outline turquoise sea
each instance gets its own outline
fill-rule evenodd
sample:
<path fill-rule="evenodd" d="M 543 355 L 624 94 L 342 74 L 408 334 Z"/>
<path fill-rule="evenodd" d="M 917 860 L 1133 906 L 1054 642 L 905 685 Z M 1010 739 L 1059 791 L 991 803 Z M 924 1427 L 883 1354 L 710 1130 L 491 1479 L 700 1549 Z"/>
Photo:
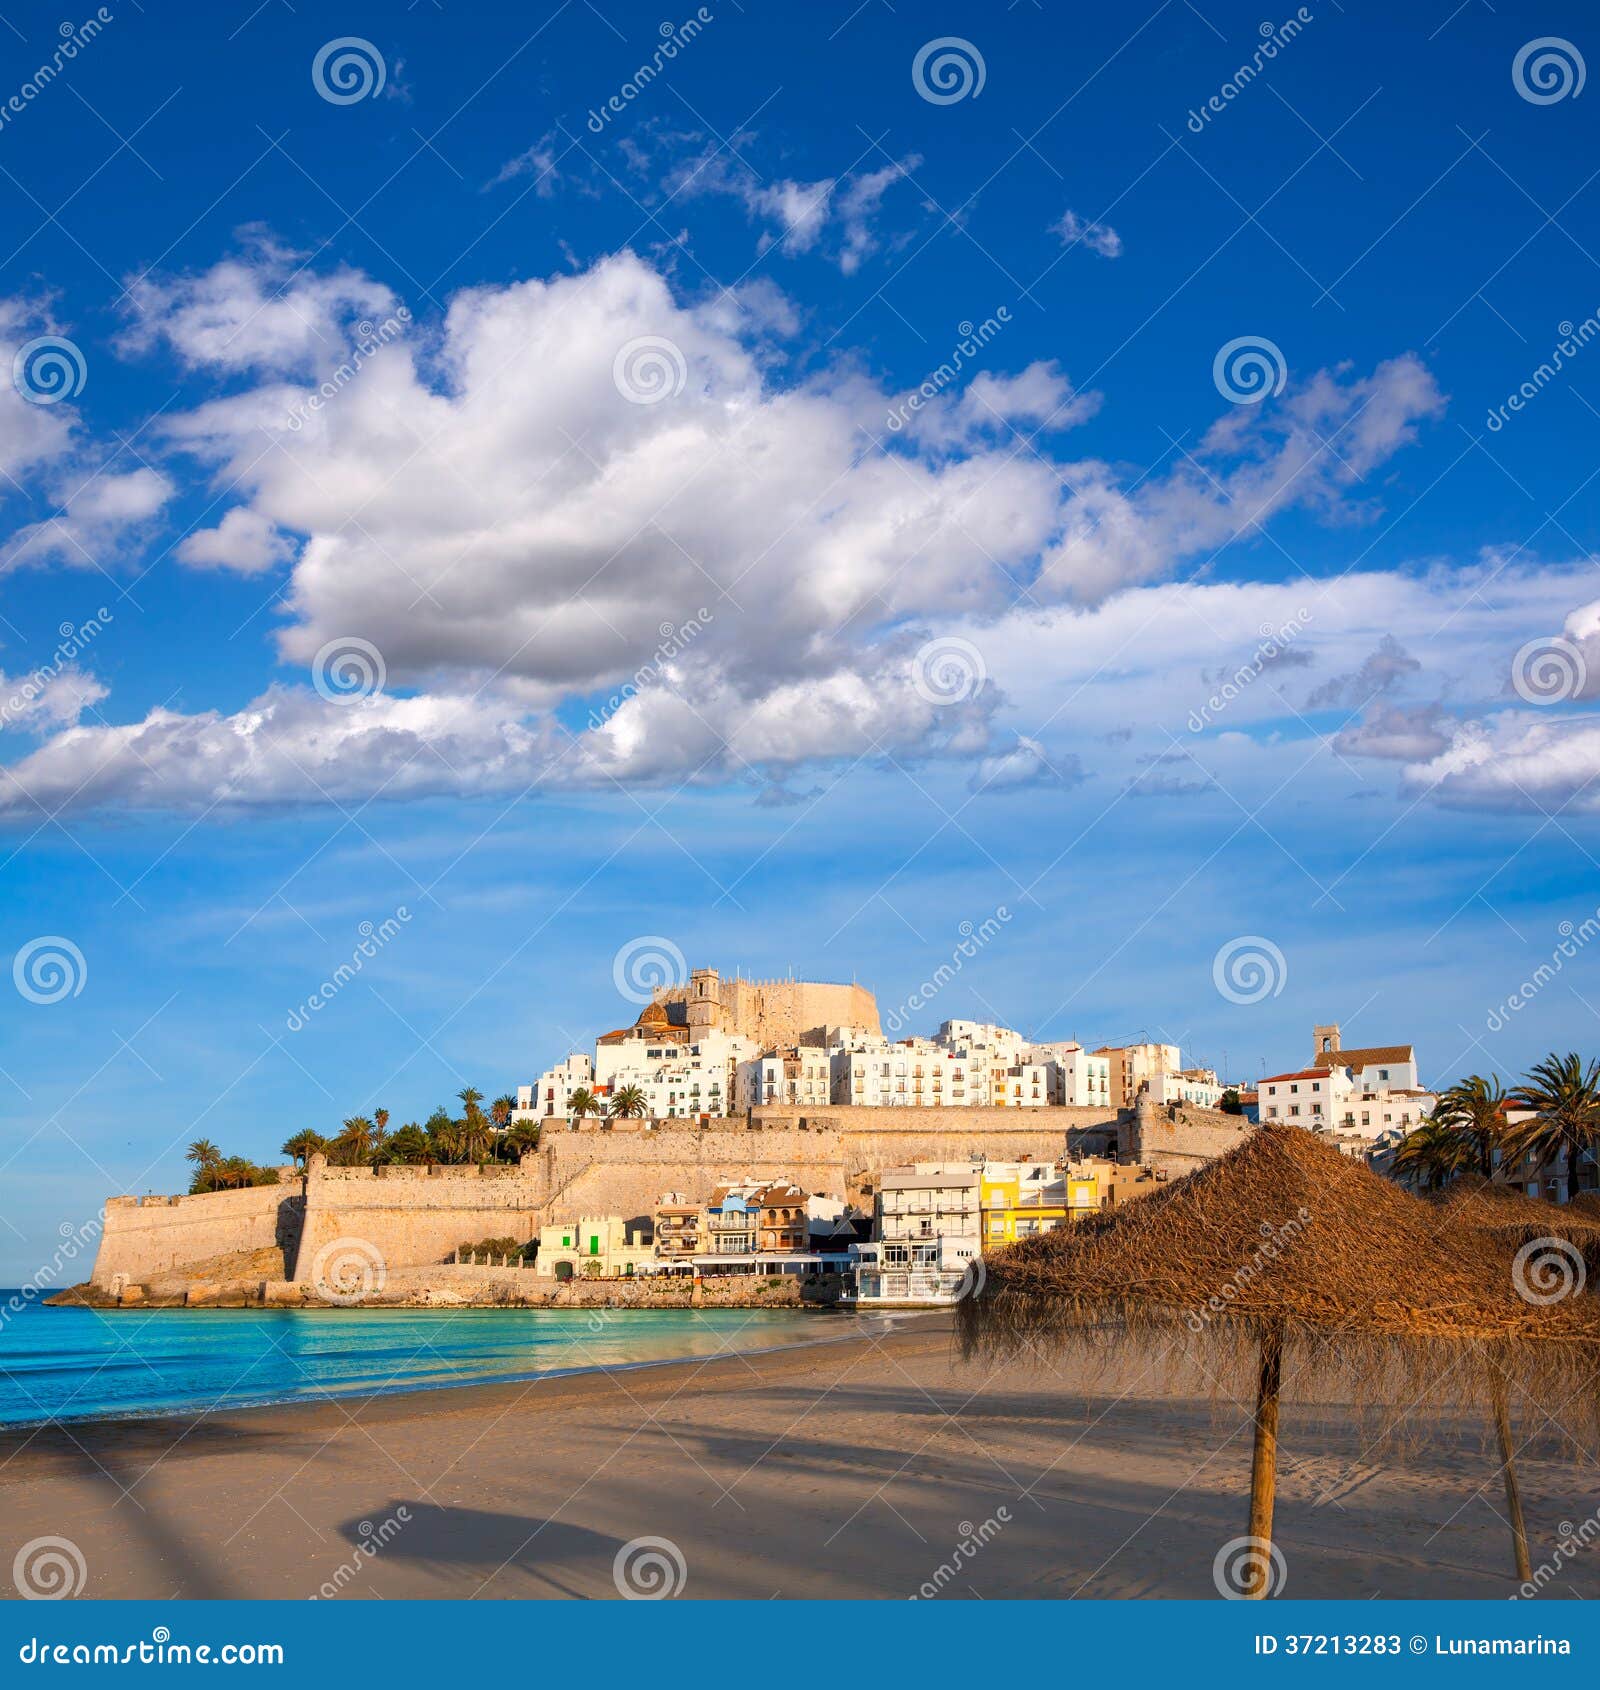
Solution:
<path fill-rule="evenodd" d="M 323 1310 L 104 1311 L 14 1303 L 14 1294 L 0 1291 L 0 1425 L 67 1419 L 142 1416 L 338 1396 L 345 1397 L 549 1375 L 766 1349 L 846 1335 L 854 1317 L 778 1311 Z"/>

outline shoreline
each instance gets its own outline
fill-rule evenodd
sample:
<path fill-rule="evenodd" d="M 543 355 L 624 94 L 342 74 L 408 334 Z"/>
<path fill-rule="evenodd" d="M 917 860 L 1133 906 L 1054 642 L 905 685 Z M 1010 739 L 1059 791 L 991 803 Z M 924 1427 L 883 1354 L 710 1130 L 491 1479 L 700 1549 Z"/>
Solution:
<path fill-rule="evenodd" d="M 852 1329 L 828 1335 L 714 1353 L 709 1357 L 691 1355 L 642 1358 L 454 1379 L 418 1380 L 402 1384 L 321 1389 L 294 1396 L 275 1396 L 187 1408 L 161 1407 L 117 1413 L 62 1414 L 31 1421 L 0 1420 L 0 1466 L 8 1458 L 7 1439 L 58 1426 L 76 1429 L 157 1422 L 193 1422 L 196 1416 L 227 1415 L 448 1392 L 526 1386 L 595 1373 L 612 1374 L 760 1356 L 850 1342 L 867 1336 L 852 1320 Z M 429 1310 L 403 1306 L 342 1308 L 330 1305 L 314 1305 L 306 1309 L 279 1307 L 217 1308 L 215 1312 L 287 1315 L 437 1312 L 442 1317 L 463 1313 L 568 1314 L 576 1311 L 528 1306 L 513 1310 L 488 1306 Z M 803 1315 L 818 1313 L 854 1317 L 855 1311 L 810 1307 L 753 1312 Z M 627 1307 L 604 1310 L 608 1318 L 634 1315 L 646 1318 L 671 1310 Z M 864 1317 L 884 1324 L 886 1333 L 908 1314 L 934 1311 L 894 1311 Z M 131 1308 L 114 1312 L 167 1314 L 197 1311 L 176 1306 L 142 1310 Z"/>
<path fill-rule="evenodd" d="M 887 1331 L 746 1353 L 372 1396 L 0 1432 L 0 1498 L 14 1539 L 67 1538 L 83 1555 L 86 1598 L 615 1599 L 624 1554 L 646 1540 L 664 1544 L 688 1598 L 1216 1598 L 1212 1567 L 1221 1548 L 1244 1532 L 1250 1461 L 1248 1408 L 1209 1401 L 1207 1384 L 1128 1365 L 1117 1378 L 1051 1357 L 1037 1372 L 958 1361 L 948 1315 L 914 1314 Z M 1478 1422 L 1446 1415 L 1417 1450 L 1375 1452 L 1341 1404 L 1285 1400 L 1277 1537 L 1288 1562 L 1287 1597 L 1502 1597 L 1515 1592 L 1495 1469 Z M 1549 1557 L 1571 1512 L 1572 1463 L 1528 1425 L 1519 1465 L 1535 1563 Z M 1542 1595 L 1600 1597 L 1600 1559 L 1578 1557 Z"/>

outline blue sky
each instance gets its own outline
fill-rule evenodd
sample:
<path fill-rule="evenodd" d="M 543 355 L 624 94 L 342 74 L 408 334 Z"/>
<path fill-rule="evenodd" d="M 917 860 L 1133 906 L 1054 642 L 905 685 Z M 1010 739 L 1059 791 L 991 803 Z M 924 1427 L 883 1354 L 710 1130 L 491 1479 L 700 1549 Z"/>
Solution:
<path fill-rule="evenodd" d="M 0 936 L 16 988 L 0 1021 L 0 1280 L 30 1271 L 107 1190 L 177 1189 L 191 1137 L 264 1158 L 292 1131 L 380 1105 L 419 1120 L 468 1081 L 495 1096 L 619 1019 L 614 959 L 636 939 L 727 969 L 864 980 L 891 1011 L 988 919 L 996 932 L 912 1025 L 982 1013 L 1046 1036 L 1166 1036 L 1239 1078 L 1303 1057 L 1313 1021 L 1340 1020 L 1352 1042 L 1416 1041 L 1425 1078 L 1522 1069 L 1551 1046 L 1591 1048 L 1600 984 L 1581 926 L 1600 904 L 1596 438 L 1600 280 L 1588 15 L 1575 7 L 1317 5 L 1270 15 L 1231 6 L 953 8 L 567 5 L 302 8 L 114 6 L 57 61 L 62 15 L 7 3 L 0 18 L 0 341 L 15 378 L 0 393 Z M 298 1031 L 296 1009 L 386 920 L 393 934 Z M 1562 966 L 1516 1011 L 1506 1004 L 1554 956 Z M 1264 957 L 1266 987 L 1217 960 Z"/>

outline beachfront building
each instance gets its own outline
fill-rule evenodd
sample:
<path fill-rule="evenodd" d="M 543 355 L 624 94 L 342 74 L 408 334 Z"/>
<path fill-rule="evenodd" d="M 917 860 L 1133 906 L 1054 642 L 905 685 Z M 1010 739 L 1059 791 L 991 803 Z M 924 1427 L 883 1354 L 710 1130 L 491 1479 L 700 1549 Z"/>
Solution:
<path fill-rule="evenodd" d="M 1183 1105 L 1212 1110 L 1218 1109 L 1224 1088 L 1213 1069 L 1191 1069 L 1177 1072 L 1161 1071 L 1152 1076 L 1149 1085 L 1149 1096 L 1153 1102 L 1163 1105 Z"/>
<path fill-rule="evenodd" d="M 1164 1043 L 1141 1042 L 1122 1045 L 1099 1047 L 1094 1054 L 1106 1058 L 1109 1064 L 1110 1101 L 1118 1107 L 1132 1107 L 1140 1090 L 1158 1073 L 1179 1071 L 1181 1067 L 1179 1046 Z"/>
<path fill-rule="evenodd" d="M 754 1256 L 758 1247 L 760 1207 L 757 1194 L 764 1188 L 761 1181 L 746 1181 L 735 1184 L 718 1186 L 705 1211 L 701 1234 L 702 1246 L 700 1254 L 714 1256 Z"/>
<path fill-rule="evenodd" d="M 688 1201 L 682 1193 L 669 1191 L 660 1195 L 654 1213 L 654 1254 L 658 1262 L 690 1261 L 699 1251 L 702 1233 L 703 1212 L 700 1205 Z"/>
<path fill-rule="evenodd" d="M 981 1165 L 972 1163 L 950 1165 L 921 1163 L 883 1171 L 876 1200 L 875 1241 L 856 1247 L 858 1304 L 953 1302 L 969 1279 L 971 1265 L 981 1251 Z"/>
<path fill-rule="evenodd" d="M 758 1251 L 763 1255 L 782 1252 L 804 1252 L 809 1244 L 808 1194 L 791 1182 L 780 1181 L 761 1186 L 752 1199 L 757 1215 Z"/>
<path fill-rule="evenodd" d="M 535 1268 L 540 1276 L 562 1279 L 577 1277 L 629 1277 L 654 1267 L 655 1257 L 649 1222 L 642 1220 L 628 1220 L 618 1216 L 583 1217 L 575 1223 L 558 1223 L 541 1228 Z"/>

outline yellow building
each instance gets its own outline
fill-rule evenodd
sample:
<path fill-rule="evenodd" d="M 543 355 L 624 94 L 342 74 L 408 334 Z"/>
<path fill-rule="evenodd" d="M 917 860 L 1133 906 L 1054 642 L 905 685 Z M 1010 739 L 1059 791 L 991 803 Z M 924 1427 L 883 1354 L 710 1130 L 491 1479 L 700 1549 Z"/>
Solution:
<path fill-rule="evenodd" d="M 629 1277 L 654 1265 L 655 1257 L 648 1224 L 611 1216 L 582 1218 L 576 1222 L 549 1225 L 540 1229 L 536 1271 L 544 1277 Z"/>
<path fill-rule="evenodd" d="M 1065 1173 L 1058 1166 L 1024 1163 L 986 1163 L 982 1169 L 980 1187 L 982 1249 L 986 1250 L 1049 1230 L 1100 1206 L 1098 1179 L 1093 1172 L 1075 1170 Z"/>

